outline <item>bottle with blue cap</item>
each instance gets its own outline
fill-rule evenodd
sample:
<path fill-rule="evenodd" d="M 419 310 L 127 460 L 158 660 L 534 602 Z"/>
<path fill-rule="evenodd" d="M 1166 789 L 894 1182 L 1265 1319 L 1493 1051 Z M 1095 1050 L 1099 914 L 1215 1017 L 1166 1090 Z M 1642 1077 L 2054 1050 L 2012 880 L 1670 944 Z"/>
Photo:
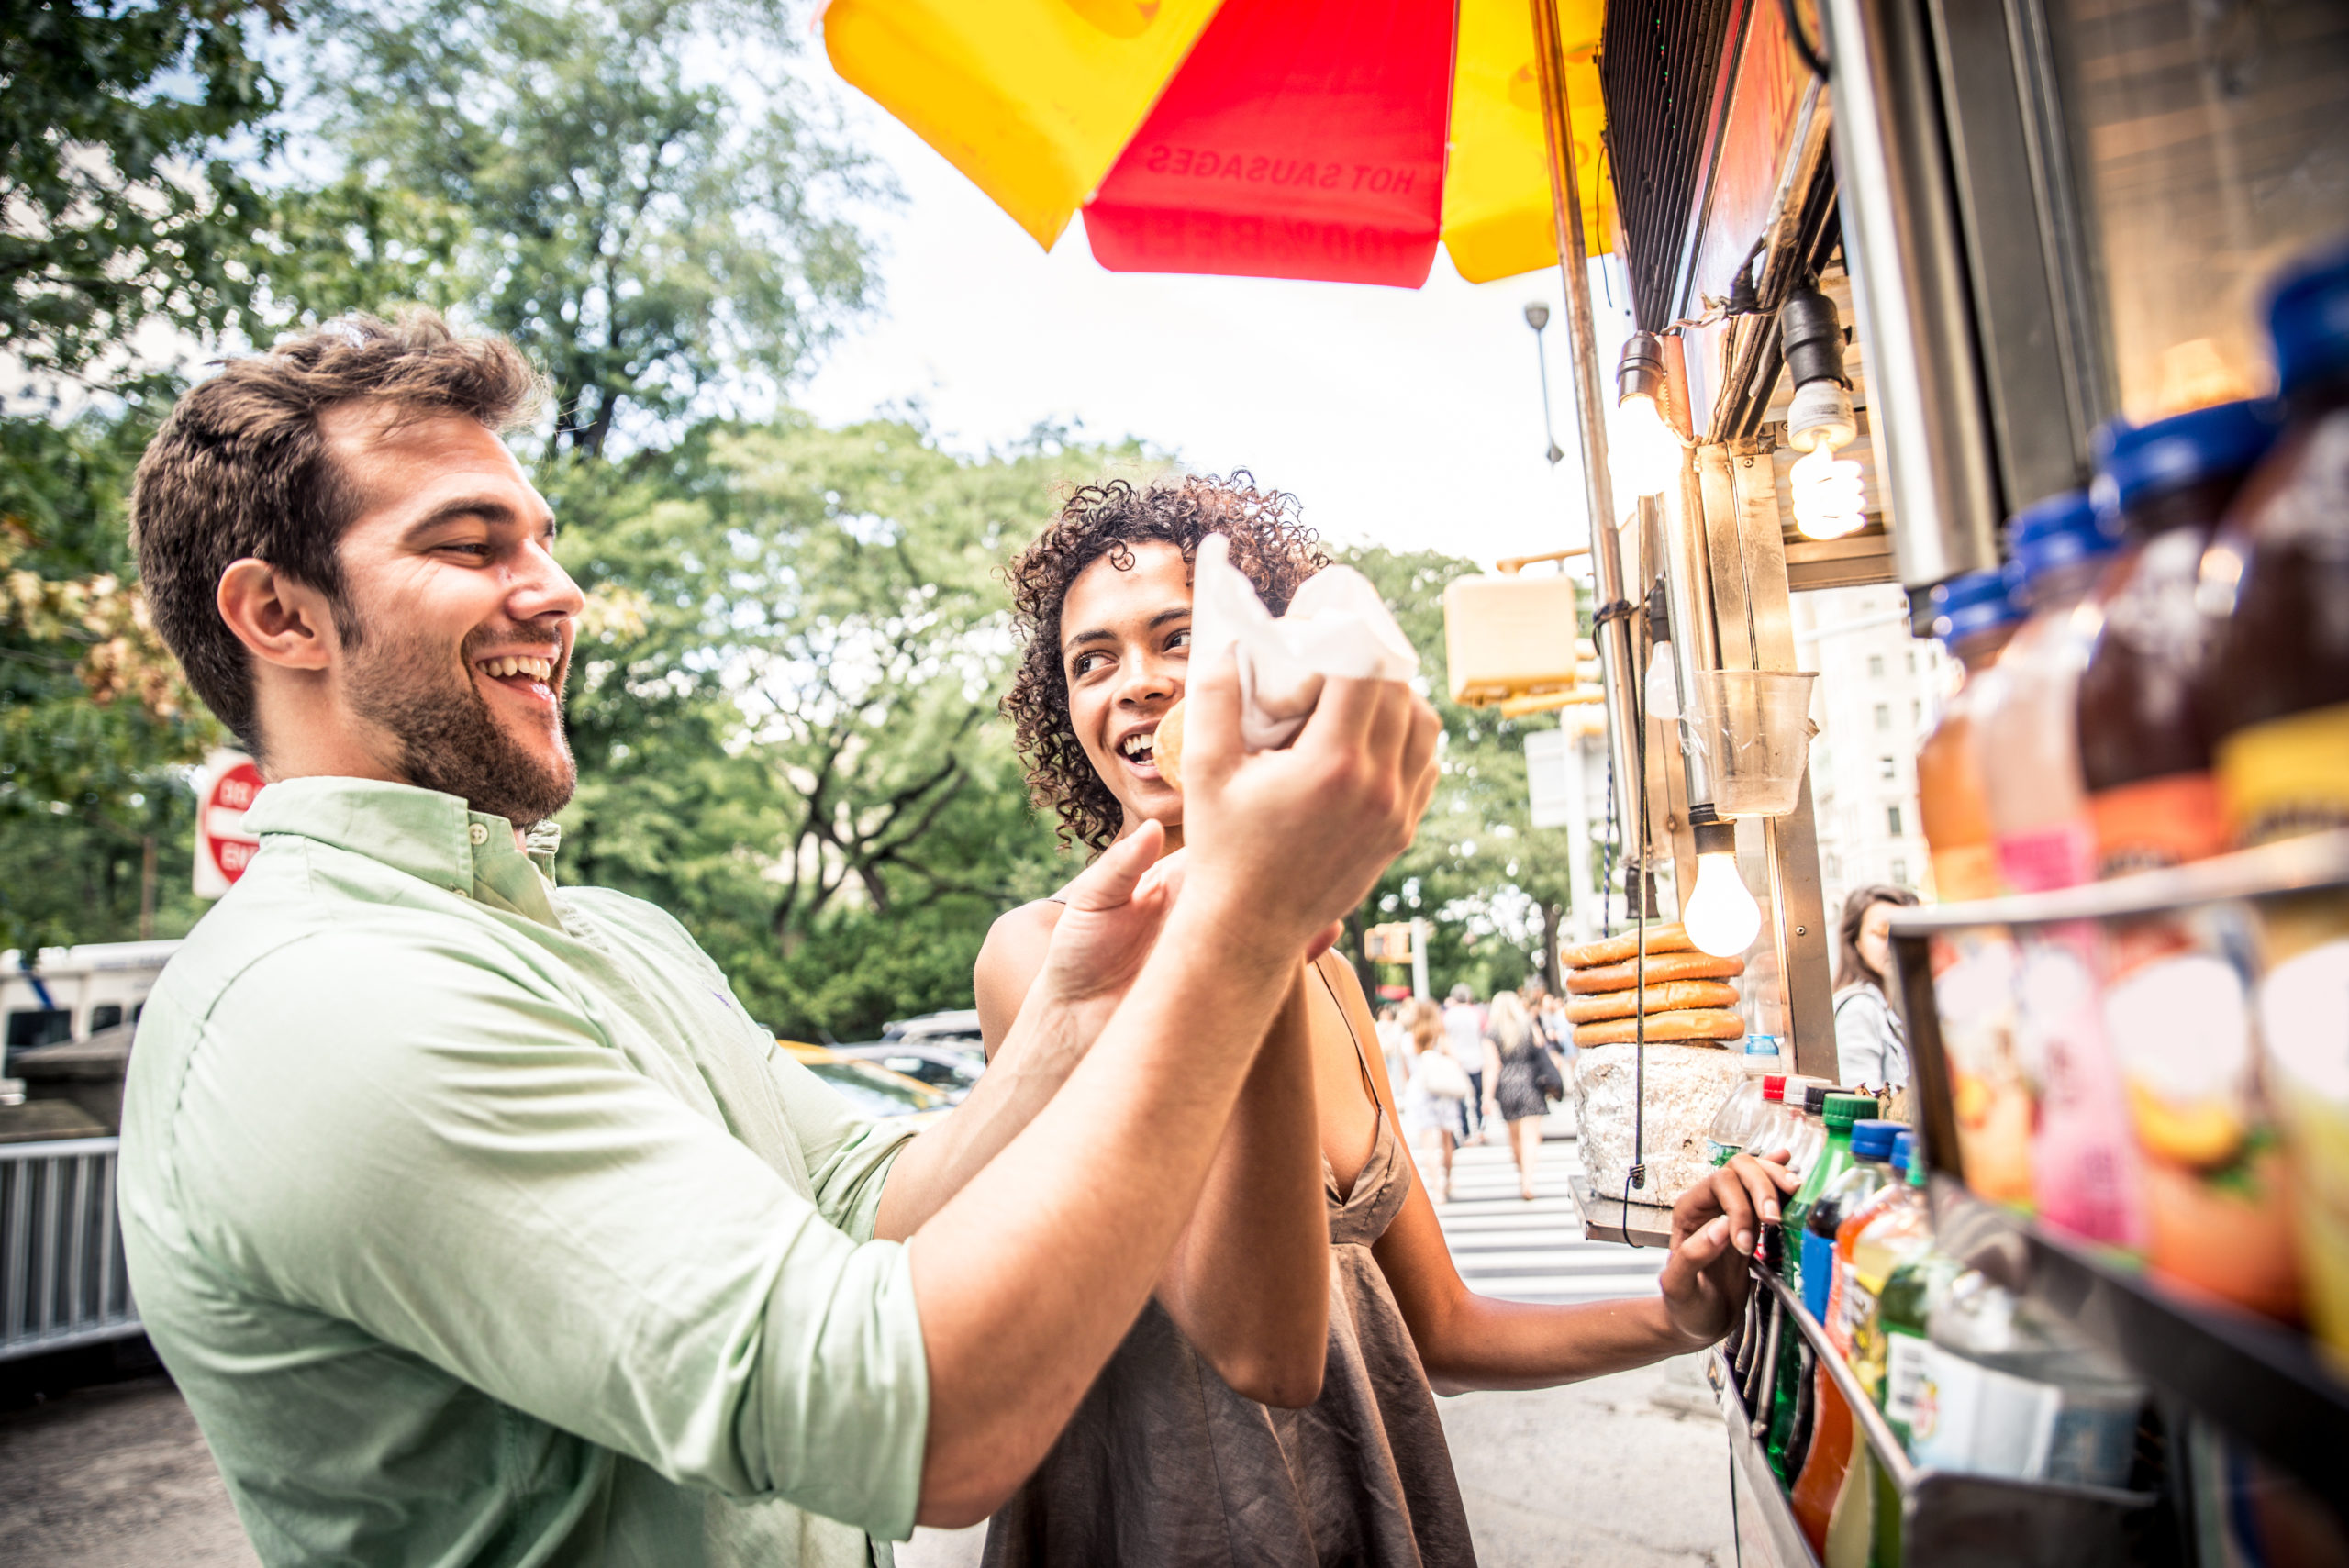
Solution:
<path fill-rule="evenodd" d="M 2204 609 L 2223 617 L 2206 667 L 2201 706 L 2210 724 L 2214 768 L 2232 842 L 2245 846 L 2349 825 L 2349 245 L 2288 272 L 2270 297 L 2269 326 L 2288 424 L 2280 441 L 2243 490 L 2199 565 Z"/>
<path fill-rule="evenodd" d="M 1977 743 L 1981 717 L 1994 690 L 1992 670 L 2024 617 L 2012 597 L 2003 570 L 1990 570 L 1963 575 L 1932 589 L 1933 631 L 1963 668 L 1961 683 L 1943 705 L 1935 725 L 1920 745 L 1916 762 L 1920 822 L 1929 846 L 1936 892 L 1943 902 L 1995 897 L 2004 890 L 1998 873 Z"/>
<path fill-rule="evenodd" d="M 2077 741 L 2099 876 L 2108 877 L 2202 860 L 2228 847 L 2204 723 L 2196 706 L 2212 628 L 2196 602 L 2201 558 L 2230 502 L 2277 438 L 2277 411 L 2266 401 L 2239 401 L 2206 407 L 2136 427 L 2117 421 L 2099 431 L 2093 504 L 2124 542 L 2091 598 L 2093 630 L 2076 698 Z"/>
<path fill-rule="evenodd" d="M 2020 512 L 2010 525 L 2009 587 L 2028 606 L 2029 616 L 2000 659 L 1995 692 L 1982 718 L 1983 779 L 2000 877 L 2011 891 L 2034 894 L 2094 880 L 2093 841 L 2080 763 L 2074 711 L 2082 649 L 2073 613 L 2110 565 L 2120 539 L 2116 523 L 2099 516 L 2087 491 L 2054 496 Z"/>

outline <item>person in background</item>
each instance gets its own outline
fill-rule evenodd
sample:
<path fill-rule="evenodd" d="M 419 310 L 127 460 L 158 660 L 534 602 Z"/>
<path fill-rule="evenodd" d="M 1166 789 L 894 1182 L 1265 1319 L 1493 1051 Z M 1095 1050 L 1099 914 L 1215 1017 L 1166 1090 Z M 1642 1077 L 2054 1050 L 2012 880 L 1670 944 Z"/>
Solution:
<path fill-rule="evenodd" d="M 1467 1127 L 1463 1138 L 1464 1144 L 1479 1140 L 1483 1132 L 1479 1108 L 1484 1101 L 1485 1052 L 1484 1048 L 1485 1011 L 1475 1003 L 1472 989 L 1465 983 L 1454 984 L 1442 1013 L 1448 1051 L 1468 1075 L 1472 1086 L 1465 1111 Z"/>
<path fill-rule="evenodd" d="M 1417 998 L 1410 1003 L 1404 1018 L 1408 1055 L 1398 1108 L 1406 1139 L 1416 1150 L 1430 1132 L 1436 1135 L 1442 1181 L 1435 1194 L 1438 1201 L 1449 1201 L 1452 1194 L 1452 1171 L 1456 1146 L 1466 1135 L 1466 1110 L 1470 1087 L 1467 1076 L 1446 1050 L 1442 1010 L 1430 999 Z"/>
<path fill-rule="evenodd" d="M 1407 1076 L 1409 1053 L 1408 1033 L 1402 1021 L 1400 1004 L 1386 1001 L 1377 1009 L 1375 1030 L 1391 1080 L 1400 1082 Z"/>
<path fill-rule="evenodd" d="M 1919 898 L 1910 889 L 1887 884 L 1869 884 L 1854 890 L 1845 900 L 1840 922 L 1834 1014 L 1841 1073 L 1847 1083 L 1891 1091 L 1906 1086 L 1911 1074 L 1902 1023 L 1888 999 L 1892 985 L 1887 929 L 1894 909 L 1917 906 Z"/>
<path fill-rule="evenodd" d="M 1549 1058 L 1548 1042 L 1516 994 L 1505 990 L 1493 996 L 1484 1041 L 1487 1078 L 1493 1088 L 1486 1106 L 1486 1115 L 1506 1124 L 1511 1151 L 1519 1171 L 1521 1197 L 1530 1202 L 1535 1195 L 1534 1182 L 1543 1120 L 1548 1112 L 1548 1088 L 1564 1088 Z"/>

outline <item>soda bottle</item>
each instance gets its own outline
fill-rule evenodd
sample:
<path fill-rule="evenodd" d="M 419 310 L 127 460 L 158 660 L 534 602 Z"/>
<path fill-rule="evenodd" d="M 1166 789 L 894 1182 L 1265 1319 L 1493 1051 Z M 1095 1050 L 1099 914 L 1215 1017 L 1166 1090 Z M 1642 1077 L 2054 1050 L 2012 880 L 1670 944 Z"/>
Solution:
<path fill-rule="evenodd" d="M 2012 520 L 2010 572 L 2031 614 L 1999 658 L 1993 690 L 1980 720 L 1983 782 L 2001 880 L 2016 892 L 2040 892 L 2078 884 L 2094 879 L 2093 840 L 2079 762 L 2076 714 L 2079 643 L 2072 615 L 2106 567 L 2118 539 L 2106 532 L 2085 492 L 2071 492 L 2033 505 Z"/>
<path fill-rule="evenodd" d="M 2086 602 L 2093 628 L 2076 696 L 2077 740 L 2099 876 L 2108 877 L 2207 858 L 2226 849 L 2225 825 L 2197 701 L 2211 627 L 2196 604 L 2199 566 L 2211 536 L 2246 474 L 2273 443 L 2277 425 L 2270 404 L 2244 401 L 2199 409 L 2135 428 L 2117 422 L 2098 432 L 2099 474 L 2092 493 L 2099 513 L 2116 520 L 2124 541 L 2105 578 Z"/>
<path fill-rule="evenodd" d="M 2199 566 L 2200 604 L 2206 613 L 2223 617 L 2215 633 L 2198 706 L 2210 728 L 2215 771 L 2232 841 L 2245 846 L 2349 825 L 2349 509 L 2341 499 L 2349 490 L 2349 249 L 2288 272 L 2270 300 L 2268 323 L 2288 422 L 2281 439 L 2236 498 Z"/>
<path fill-rule="evenodd" d="M 1876 1319 L 1882 1337 L 1884 1365 L 1876 1400 L 1893 1431 L 1914 1458 L 1913 1430 L 1918 1400 L 1926 1385 L 1927 1327 L 1932 1314 L 1964 1268 L 1956 1259 L 1929 1248 L 1892 1268 L 1878 1299 Z"/>
<path fill-rule="evenodd" d="M 1931 1247 L 1932 1233 L 1923 1161 L 1914 1155 L 1914 1135 L 1905 1131 L 1896 1139 L 1893 1163 L 1902 1179 L 1881 1189 L 1839 1227 L 1835 1295 L 1830 1304 L 1830 1334 L 1839 1343 L 1861 1385 L 1881 1407 L 1884 1369 L 1884 1334 L 1879 1317 L 1880 1299 L 1894 1269 Z"/>
<path fill-rule="evenodd" d="M 1781 1230 L 1786 1241 L 1781 1267 L 1782 1279 L 1800 1296 L 1808 1218 L 1820 1195 L 1852 1165 L 1852 1126 L 1879 1108 L 1873 1097 L 1814 1089 L 1820 1097 L 1820 1118 L 1826 1138 L 1817 1159 L 1809 1165 L 1801 1187 L 1782 1208 Z M 1813 1383 L 1815 1368 L 1809 1344 L 1789 1320 L 1781 1341 L 1778 1375 L 1765 1451 L 1782 1480 L 1791 1481 L 1800 1473 L 1816 1410 Z"/>
<path fill-rule="evenodd" d="M 1962 667 L 1961 682 L 1944 703 L 1936 724 L 1921 742 L 1916 761 L 1920 826 L 1929 846 L 1936 895 L 1943 902 L 1997 897 L 2005 888 L 1998 873 L 1978 749 L 1981 717 L 1996 687 L 1990 673 L 2024 617 L 2011 595 L 2004 571 L 1991 570 L 1965 574 L 1932 589 L 1933 630 Z"/>
<path fill-rule="evenodd" d="M 1711 1165 L 1723 1166 L 1744 1148 L 1763 1117 L 1766 1106 L 1765 1085 L 1775 1075 L 1783 1085 L 1783 1076 L 1771 1072 L 1779 1060 L 1775 1038 L 1767 1036 L 1748 1036 L 1744 1077 L 1724 1100 L 1708 1131 L 1706 1149 Z"/>
<path fill-rule="evenodd" d="M 1906 1128 L 1899 1122 L 1878 1119 L 1855 1120 L 1850 1130 L 1851 1164 L 1819 1193 L 1803 1221 L 1800 1276 L 1806 1308 L 1825 1329 L 1830 1320 L 1837 1233 L 1843 1218 L 1892 1180 L 1889 1162 L 1895 1138 Z"/>

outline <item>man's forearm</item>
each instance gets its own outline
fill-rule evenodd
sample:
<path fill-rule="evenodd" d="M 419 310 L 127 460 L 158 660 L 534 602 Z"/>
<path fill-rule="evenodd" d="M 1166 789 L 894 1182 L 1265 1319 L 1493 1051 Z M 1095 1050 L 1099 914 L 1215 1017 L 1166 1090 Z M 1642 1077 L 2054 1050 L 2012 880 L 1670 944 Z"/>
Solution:
<path fill-rule="evenodd" d="M 1047 998 L 1043 986 L 1034 986 L 990 1065 L 966 1099 L 951 1115 L 907 1144 L 890 1171 L 876 1214 L 875 1237 L 901 1240 L 913 1234 L 1012 1140 L 1056 1095 L 1110 1014 L 1106 1006 L 1068 1005 Z"/>
<path fill-rule="evenodd" d="M 925 1520 L 965 1523 L 988 1512 L 1039 1461 L 1145 1301 L 1199 1195 L 1248 1069 L 1295 972 L 1296 953 L 1265 951 L 1238 910 L 1177 906 L 1148 963 L 1111 1020 L 1051 1102 L 925 1224 L 912 1240 L 913 1274 L 930 1363 L 931 1417 L 923 1492 Z"/>

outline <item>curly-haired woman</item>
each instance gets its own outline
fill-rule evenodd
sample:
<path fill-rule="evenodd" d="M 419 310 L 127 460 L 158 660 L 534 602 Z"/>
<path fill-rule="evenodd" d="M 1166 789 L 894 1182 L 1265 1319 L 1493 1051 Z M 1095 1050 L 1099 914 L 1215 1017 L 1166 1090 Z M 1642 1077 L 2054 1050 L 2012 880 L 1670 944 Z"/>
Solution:
<path fill-rule="evenodd" d="M 1396 1129 L 1396 1106 L 1366 1002 L 1350 967 L 1331 952 L 1306 962 L 1252 1071 L 1203 1197 L 1149 1305 L 1037 1473 L 994 1518 L 985 1551 L 989 1564 L 1453 1564 L 1475 1560 L 1431 1388 L 1535 1387 L 1636 1366 L 1716 1339 L 1742 1296 L 1744 1252 L 1787 1183 L 1744 1158 L 1680 1203 L 1660 1296 L 1562 1307 L 1497 1302 L 1466 1291 Z M 1327 558 L 1297 519 L 1294 500 L 1239 476 L 1137 486 L 1117 482 L 1079 491 L 1010 568 L 1016 618 L 1028 641 L 1007 702 L 1036 801 L 1058 813 L 1063 837 L 1097 851 L 1153 821 L 1179 846 L 1184 801 L 1152 760 L 1157 724 L 1186 687 L 1195 553 L 1214 532 L 1275 615 Z M 974 987 L 989 1050 L 1005 1036 L 1040 965 L 1061 907 L 1044 899 L 998 919 L 979 958 Z"/>

